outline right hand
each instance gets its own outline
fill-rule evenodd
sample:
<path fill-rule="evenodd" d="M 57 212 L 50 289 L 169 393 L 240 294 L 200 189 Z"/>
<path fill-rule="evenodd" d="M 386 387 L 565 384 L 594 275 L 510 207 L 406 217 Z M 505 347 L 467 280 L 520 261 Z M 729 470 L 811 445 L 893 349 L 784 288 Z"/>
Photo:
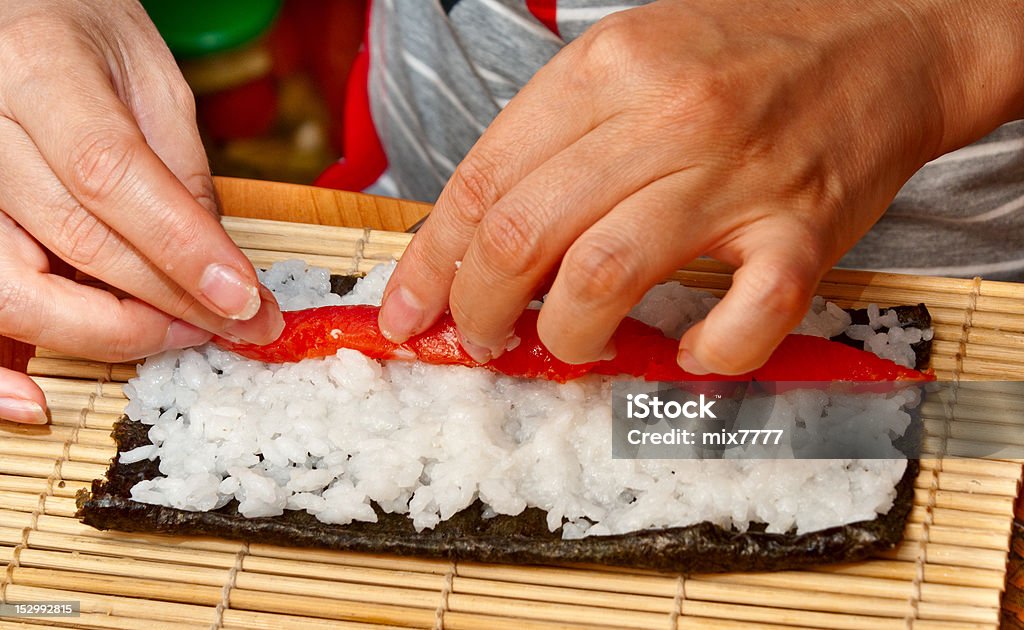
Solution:
<path fill-rule="evenodd" d="M 481 364 L 504 353 L 522 311 L 550 280 L 536 332 L 550 354 L 567 363 L 586 363 L 614 356 L 613 333 L 646 291 L 681 266 L 704 254 L 738 268 L 725 298 L 681 338 L 677 363 L 690 374 L 743 374 L 760 367 L 805 314 L 821 277 L 880 217 L 904 183 L 927 161 L 975 140 L 1024 112 L 1023 56 L 1020 2 L 927 0 L 838 2 L 778 1 L 662 0 L 607 16 L 563 48 L 508 103 L 456 168 L 427 220 L 406 249 L 385 290 L 379 320 L 382 333 L 398 344 L 432 326 L 447 309 L 457 324 L 463 348 Z"/>
<path fill-rule="evenodd" d="M 261 288 L 251 264 L 220 227 L 211 177 L 195 121 L 193 97 L 160 35 L 136 0 L 5 0 L 0 8 L 0 207 L 0 335 L 95 360 L 124 361 L 205 342 L 214 333 L 255 343 L 269 343 L 281 333 L 283 322 L 278 305 L 269 292 Z M 0 418 L 41 424 L 46 421 L 44 394 L 28 376 L 0 368 Z M 46 248 L 75 267 L 135 297 L 122 298 L 50 273 Z"/>

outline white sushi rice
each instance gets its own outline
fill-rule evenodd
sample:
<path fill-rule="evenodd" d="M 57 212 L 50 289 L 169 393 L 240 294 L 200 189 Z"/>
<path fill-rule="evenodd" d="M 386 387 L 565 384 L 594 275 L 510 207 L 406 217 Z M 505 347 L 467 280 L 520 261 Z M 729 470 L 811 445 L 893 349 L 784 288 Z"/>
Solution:
<path fill-rule="evenodd" d="M 480 499 L 488 514 L 518 514 L 529 506 L 546 510 L 548 526 L 568 538 L 690 525 L 704 520 L 743 531 L 752 523 L 765 523 L 769 532 L 806 532 L 871 518 L 890 509 L 905 460 L 615 460 L 611 458 L 611 378 L 587 377 L 563 384 L 502 376 L 483 369 L 368 359 L 357 351 L 341 350 L 335 356 L 276 366 L 248 360 L 209 345 L 150 357 L 126 387 L 129 418 L 149 425 L 152 444 L 119 454 L 123 463 L 159 458 L 161 477 L 137 483 L 130 492 L 135 501 L 197 511 L 216 509 L 235 499 L 245 517 L 275 516 L 287 510 L 305 510 L 324 523 L 376 522 L 375 505 L 386 512 L 406 513 L 418 530 L 432 527 Z M 378 265 L 344 298 L 330 293 L 328 270 L 307 268 L 300 260 L 276 264 L 260 276 L 286 310 L 341 303 L 378 303 L 394 264 Z M 894 312 L 871 311 L 869 326 L 851 326 L 848 314 L 818 297 L 797 332 L 830 337 L 845 330 L 875 352 L 910 366 L 914 356 L 908 345 L 931 331 L 898 328 Z M 653 288 L 631 314 L 677 337 L 718 302 L 711 294 L 670 283 Z M 793 417 L 821 415 L 825 402 L 798 392 L 785 395 Z"/>

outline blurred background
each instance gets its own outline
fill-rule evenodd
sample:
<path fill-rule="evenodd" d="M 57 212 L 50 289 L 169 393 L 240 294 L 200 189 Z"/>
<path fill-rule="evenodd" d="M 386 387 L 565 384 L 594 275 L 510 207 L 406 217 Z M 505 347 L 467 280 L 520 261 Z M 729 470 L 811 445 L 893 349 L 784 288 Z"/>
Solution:
<path fill-rule="evenodd" d="M 343 126 L 348 78 L 363 39 L 368 0 L 142 0 L 145 7 L 176 58 L 196 97 L 198 121 L 214 174 L 308 184 L 343 154 Z"/>

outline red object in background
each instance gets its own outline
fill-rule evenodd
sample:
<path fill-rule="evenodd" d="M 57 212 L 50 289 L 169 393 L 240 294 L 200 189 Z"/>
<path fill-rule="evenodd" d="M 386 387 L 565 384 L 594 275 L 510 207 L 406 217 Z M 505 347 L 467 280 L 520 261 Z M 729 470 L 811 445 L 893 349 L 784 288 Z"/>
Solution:
<path fill-rule="evenodd" d="M 261 136 L 269 131 L 275 120 L 277 112 L 277 90 L 275 78 L 268 75 L 234 88 L 225 89 L 215 93 L 197 96 L 197 113 L 207 132 L 214 139 L 220 141 Z"/>
<path fill-rule="evenodd" d="M 348 77 L 343 124 L 340 130 L 341 135 L 340 144 L 343 158 L 331 165 L 315 180 L 314 185 L 343 190 L 362 191 L 377 181 L 387 168 L 387 158 L 373 122 L 370 109 L 368 84 L 369 72 L 369 31 L 370 11 L 367 7 L 363 44 L 352 66 Z"/>
<path fill-rule="evenodd" d="M 343 143 L 342 158 L 330 166 L 315 180 L 314 185 L 324 187 L 359 192 L 376 182 L 387 167 L 387 158 L 373 122 L 369 102 L 368 82 L 369 60 L 368 52 L 364 50 L 356 60 L 349 78 L 348 104 L 343 125 Z"/>
<path fill-rule="evenodd" d="M 561 37 L 557 22 L 557 0 L 526 0 L 526 4 L 529 11 L 554 34 Z"/>
<path fill-rule="evenodd" d="M 197 112 L 206 130 L 213 139 L 223 141 L 262 136 L 269 132 L 276 120 L 278 109 L 277 80 L 299 72 L 308 72 L 312 77 L 327 107 L 331 125 L 328 137 L 339 152 L 344 148 L 344 126 L 346 97 L 349 74 L 363 38 L 367 0 L 286 0 L 265 42 L 273 63 L 270 75 L 240 86 L 197 97 Z"/>
<path fill-rule="evenodd" d="M 300 71 L 310 72 L 326 104 L 331 122 L 330 138 L 335 149 L 341 151 L 345 148 L 343 135 L 349 75 L 364 38 L 368 0 L 287 0 L 267 41 L 274 61 L 273 75 L 281 77 Z"/>

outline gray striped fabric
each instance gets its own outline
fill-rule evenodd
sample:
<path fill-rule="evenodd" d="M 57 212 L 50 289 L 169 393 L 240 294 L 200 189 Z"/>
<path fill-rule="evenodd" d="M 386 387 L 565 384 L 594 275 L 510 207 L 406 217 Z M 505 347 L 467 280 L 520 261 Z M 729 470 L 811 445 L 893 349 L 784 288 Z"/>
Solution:
<path fill-rule="evenodd" d="M 460 0 L 443 4 L 437 0 L 375 0 L 372 13 L 370 88 L 372 113 L 389 159 L 389 172 L 376 191 L 424 201 L 433 201 L 456 166 L 497 113 L 544 63 L 568 42 L 606 14 L 646 3 L 642 0 L 558 0 L 558 37 L 529 13 L 525 0 Z M 1024 281 L 1024 120 L 1002 126 L 980 142 L 943 156 L 926 165 L 907 183 L 878 224 L 841 261 L 842 266 L 926 274 Z"/>

